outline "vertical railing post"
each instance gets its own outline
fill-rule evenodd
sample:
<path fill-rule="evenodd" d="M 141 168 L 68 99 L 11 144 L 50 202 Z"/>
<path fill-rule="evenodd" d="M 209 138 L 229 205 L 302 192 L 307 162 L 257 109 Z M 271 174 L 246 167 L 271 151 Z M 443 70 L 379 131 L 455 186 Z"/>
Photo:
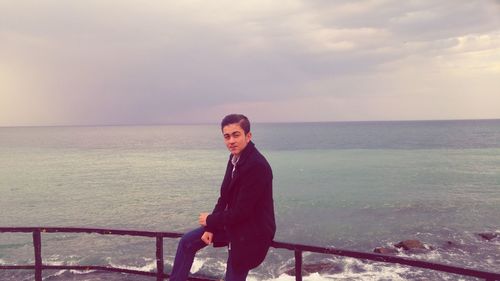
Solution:
<path fill-rule="evenodd" d="M 302 251 L 298 250 L 295 250 L 295 280 L 298 281 L 302 281 Z"/>
<path fill-rule="evenodd" d="M 164 269 L 163 250 L 163 237 L 158 233 L 156 237 L 156 249 L 157 269 L 157 281 L 163 281 L 164 279 L 163 277 L 164 273 Z"/>
<path fill-rule="evenodd" d="M 35 259 L 35 281 L 42 281 L 42 267 L 41 246 L 41 234 L 40 229 L 37 229 L 33 231 L 33 240 Z"/>

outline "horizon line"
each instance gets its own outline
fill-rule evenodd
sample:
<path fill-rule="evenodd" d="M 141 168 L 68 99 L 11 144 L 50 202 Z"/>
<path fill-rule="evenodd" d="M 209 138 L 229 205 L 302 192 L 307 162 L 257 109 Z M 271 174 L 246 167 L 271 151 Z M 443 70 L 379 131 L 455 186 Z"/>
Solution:
<path fill-rule="evenodd" d="M 60 124 L 50 125 L 24 125 L 2 126 L 0 128 L 22 128 L 67 127 L 122 127 L 145 126 L 178 126 L 201 125 L 219 125 L 219 122 L 168 122 L 164 123 L 129 123 L 115 124 L 111 123 L 97 124 L 70 124 L 64 125 Z M 377 120 L 355 120 L 333 121 L 250 121 L 254 124 L 287 124 L 328 123 L 364 123 L 387 122 L 425 122 L 460 121 L 489 121 L 500 120 L 500 118 L 485 118 L 471 119 L 466 118 L 462 119 L 421 119 Z"/>

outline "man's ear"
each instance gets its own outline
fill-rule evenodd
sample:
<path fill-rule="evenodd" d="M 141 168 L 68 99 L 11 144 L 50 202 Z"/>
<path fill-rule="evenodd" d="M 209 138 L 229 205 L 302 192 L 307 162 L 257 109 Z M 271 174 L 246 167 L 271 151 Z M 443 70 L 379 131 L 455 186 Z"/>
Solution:
<path fill-rule="evenodd" d="M 249 131 L 246 136 L 246 139 L 247 143 L 251 141 L 252 135 L 251 131 L 250 133 Z"/>

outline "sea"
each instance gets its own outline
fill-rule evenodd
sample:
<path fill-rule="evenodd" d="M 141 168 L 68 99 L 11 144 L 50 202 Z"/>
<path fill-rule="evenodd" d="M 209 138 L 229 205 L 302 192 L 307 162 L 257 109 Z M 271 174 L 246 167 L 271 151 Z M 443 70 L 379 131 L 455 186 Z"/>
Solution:
<path fill-rule="evenodd" d="M 415 239 L 425 244 L 427 249 L 419 251 L 398 250 L 394 255 L 403 257 L 493 272 L 500 272 L 500 145 L 500 120 L 454 120 L 450 121 L 394 121 L 295 123 L 252 123 L 253 141 L 272 166 L 274 176 L 273 187 L 277 227 L 275 241 L 369 252 L 378 247 L 394 248 L 399 241 Z M 191 125 L 36 127 L 0 127 L 0 227 L 42 226 L 103 228 L 175 232 L 185 232 L 197 227 L 198 213 L 211 211 L 217 199 L 228 156 L 218 123 Z M 61 265 L 98 265 L 150 271 L 156 271 L 155 239 L 113 235 L 46 233 L 41 235 L 43 263 Z M 321 270 L 306 273 L 303 280 L 477 280 L 468 277 L 405 266 L 305 252 L 303 263 L 308 268 L 320 265 Z M 271 249 L 262 265 L 251 271 L 247 280 L 296 280 L 289 272 L 294 268 L 294 252 L 282 249 Z M 0 265 L 34 264 L 32 234 L 0 233 Z M 197 276 L 224 277 L 228 249 L 209 246 L 199 252 L 190 271 Z M 93 271 L 48 270 L 43 272 L 43 279 L 48 281 L 73 280 L 156 280 L 145 276 Z M 0 280 L 34 280 L 33 270 L 0 270 Z M 165 272 L 170 273 L 178 239 L 164 239 Z M 487 241 L 479 233 L 489 233 L 498 237 Z"/>

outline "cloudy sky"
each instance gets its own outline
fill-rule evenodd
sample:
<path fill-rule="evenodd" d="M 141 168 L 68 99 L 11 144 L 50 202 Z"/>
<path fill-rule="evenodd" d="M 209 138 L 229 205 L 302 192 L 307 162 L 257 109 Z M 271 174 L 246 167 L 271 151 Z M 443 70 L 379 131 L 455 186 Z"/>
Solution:
<path fill-rule="evenodd" d="M 165 1 L 108 1 L 104 0 L 86 1 L 18 1 L 0 0 L 0 126 L 45 125 L 144 124 L 216 122 L 227 113 L 241 112 L 258 122 L 448 119 L 500 118 L 500 1 L 488 0 L 411 1 L 389 0 L 331 0 Z"/>

